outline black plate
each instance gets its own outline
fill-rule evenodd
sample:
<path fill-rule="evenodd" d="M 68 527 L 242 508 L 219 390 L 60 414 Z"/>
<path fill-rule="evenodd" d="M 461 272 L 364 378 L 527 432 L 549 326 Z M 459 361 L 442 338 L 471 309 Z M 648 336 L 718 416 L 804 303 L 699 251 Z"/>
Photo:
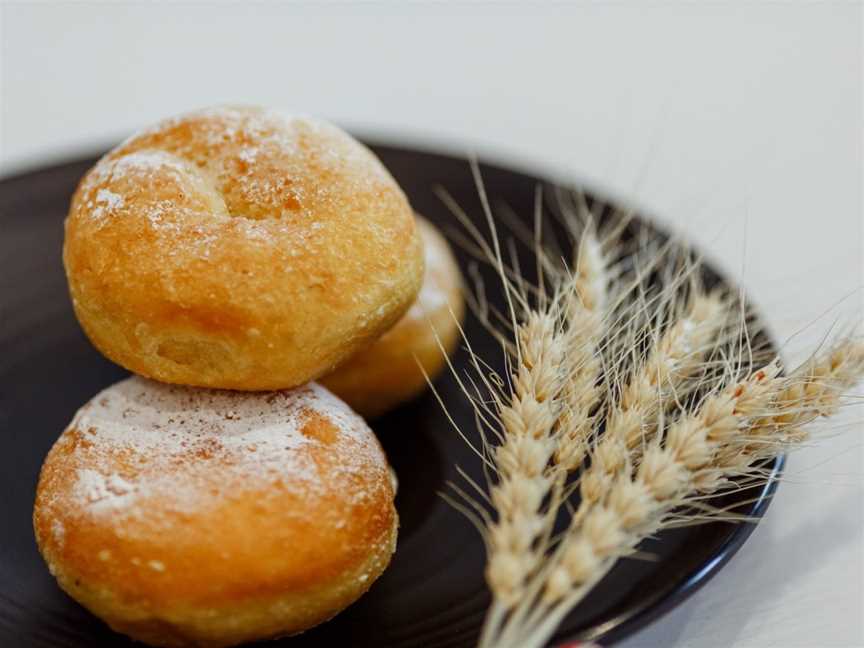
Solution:
<path fill-rule="evenodd" d="M 102 357 L 86 340 L 72 313 L 61 264 L 62 223 L 75 184 L 96 158 L 87 158 L 32 171 L 0 182 L 0 480 L 3 503 L 0 531 L 0 640 L 2 646 L 125 646 L 133 643 L 111 631 L 60 591 L 38 555 L 30 522 L 35 488 L 42 459 L 78 407 L 103 388 L 127 373 Z M 484 549 L 476 530 L 438 496 L 448 480 L 457 480 L 456 463 L 478 476 L 479 465 L 449 425 L 435 399 L 427 395 L 373 423 L 401 480 L 397 504 L 401 520 L 399 545 L 391 566 L 365 597 L 331 621 L 300 636 L 276 643 L 287 646 L 461 647 L 474 645 L 489 599 L 483 579 Z M 657 556 L 657 561 L 623 560 L 561 627 L 557 640 L 598 638 L 607 643 L 622 639 L 684 599 L 713 575 L 737 550 L 753 529 L 753 524 L 713 524 L 667 532 L 644 547 Z M 466 160 L 389 146 L 372 146 L 406 191 L 415 209 L 446 228 L 455 222 L 432 189 L 442 185 L 479 221 L 479 200 Z M 484 164 L 481 171 L 492 200 L 506 202 L 517 214 L 531 215 L 538 177 Z M 468 405 L 449 375 L 439 380 L 439 388 L 463 428 L 470 429 L 473 419 Z M 477 322 L 469 319 L 467 330 L 474 345 L 490 361 L 500 356 L 494 343 Z M 766 510 L 773 485 L 741 510 L 757 518 Z M 649 223 L 639 219 L 633 227 L 662 236 Z"/>

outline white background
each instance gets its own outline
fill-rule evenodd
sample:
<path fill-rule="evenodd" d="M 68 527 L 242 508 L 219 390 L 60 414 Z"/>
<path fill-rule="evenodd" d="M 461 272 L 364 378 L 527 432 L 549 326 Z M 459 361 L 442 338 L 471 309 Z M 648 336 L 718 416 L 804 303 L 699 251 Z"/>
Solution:
<path fill-rule="evenodd" d="M 116 140 L 134 128 L 179 111 L 221 102 L 262 103 L 324 116 L 360 131 L 463 153 L 472 152 L 567 177 L 586 178 L 632 200 L 700 241 L 729 271 L 741 276 L 781 339 L 803 329 L 787 348 L 790 355 L 808 349 L 834 321 L 861 320 L 862 290 L 862 4 L 855 2 L 811 3 L 692 3 L 631 1 L 611 4 L 310 4 L 140 4 L 98 3 L 2 4 L 0 172 L 8 173 Z M 864 646 L 864 490 L 860 411 L 846 413 L 844 432 L 792 457 L 788 476 L 766 518 L 734 560 L 696 596 L 625 644 L 626 648 L 686 646 Z"/>

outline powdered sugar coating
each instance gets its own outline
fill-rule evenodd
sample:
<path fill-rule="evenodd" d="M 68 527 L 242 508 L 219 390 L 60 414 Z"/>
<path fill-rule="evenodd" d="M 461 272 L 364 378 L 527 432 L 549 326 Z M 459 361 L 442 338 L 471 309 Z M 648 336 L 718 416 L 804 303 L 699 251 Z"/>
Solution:
<path fill-rule="evenodd" d="M 130 216 L 141 219 L 164 243 L 156 251 L 168 257 L 189 256 L 204 260 L 210 258 L 212 246 L 228 227 L 247 241 L 266 247 L 284 246 L 286 239 L 296 243 L 289 255 L 321 245 L 296 224 L 301 221 L 313 234 L 325 227 L 317 218 L 322 208 L 339 201 L 345 192 L 360 194 L 393 182 L 384 167 L 367 149 L 352 141 L 332 125 L 312 117 L 296 116 L 270 109 L 219 106 L 172 117 L 131 136 L 93 168 L 82 183 L 83 214 L 97 231 L 109 224 L 111 218 Z M 190 122 L 196 125 L 191 141 L 178 144 L 170 134 L 177 131 L 184 133 Z M 322 174 L 338 174 L 342 187 L 336 191 L 318 176 Z"/>
<path fill-rule="evenodd" d="M 380 472 L 383 482 L 388 479 L 386 460 L 375 438 L 362 419 L 320 385 L 312 384 L 290 391 L 259 393 L 229 392 L 166 385 L 135 376 L 103 390 L 78 412 L 58 445 L 71 442 L 76 445 L 67 458 L 75 477 L 70 489 L 54 494 L 62 510 L 98 519 L 148 516 L 147 502 L 158 501 L 161 508 L 178 513 L 193 513 L 223 502 L 227 496 L 246 490 L 266 492 L 269 483 L 289 484 L 313 501 L 317 493 L 342 489 L 346 498 L 359 502 L 373 494 L 367 490 L 351 492 L 357 476 Z M 330 464 L 323 475 L 315 454 L 322 450 L 340 458 L 337 471 Z M 324 433 L 307 427 L 310 421 L 324 422 Z"/>
<path fill-rule="evenodd" d="M 331 195 L 329 183 L 320 181 L 320 175 L 337 173 L 346 189 L 358 193 L 371 190 L 377 185 L 393 182 L 386 170 L 371 153 L 326 122 L 307 116 L 297 116 L 274 110 L 249 107 L 219 106 L 172 117 L 133 135 L 97 164 L 86 179 L 84 189 L 107 183 L 131 190 L 165 176 L 192 182 L 187 188 L 194 194 L 209 194 L 209 207 L 216 217 L 240 216 L 255 219 L 301 219 L 313 222 L 321 206 L 339 198 Z M 159 221 L 152 213 L 174 210 L 181 214 L 189 207 L 184 194 L 174 200 L 136 206 L 153 222 Z M 101 221 L 106 213 L 92 199 L 87 203 L 90 219 Z"/>

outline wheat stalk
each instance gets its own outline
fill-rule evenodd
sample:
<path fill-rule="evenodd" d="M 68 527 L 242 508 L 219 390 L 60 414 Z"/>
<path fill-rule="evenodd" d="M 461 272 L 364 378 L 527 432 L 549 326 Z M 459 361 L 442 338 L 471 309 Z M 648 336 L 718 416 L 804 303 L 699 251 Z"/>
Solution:
<path fill-rule="evenodd" d="M 864 343 L 845 340 L 785 379 L 779 377 L 780 367 L 776 361 L 704 399 L 695 411 L 680 415 L 662 435 L 658 434 L 646 447 L 636 467 L 629 459 L 618 470 L 603 497 L 591 504 L 580 520 L 573 522 L 545 568 L 542 595 L 535 600 L 521 603 L 531 611 L 519 615 L 519 627 L 505 626 L 494 644 L 497 648 L 543 646 L 565 616 L 611 568 L 619 558 L 628 554 L 643 540 L 664 527 L 675 510 L 722 487 L 728 479 L 750 473 L 758 462 L 777 455 L 804 438 L 796 430 L 820 415 L 830 415 L 835 410 L 844 391 L 855 384 L 864 374 Z"/>
<path fill-rule="evenodd" d="M 476 163 L 472 168 L 492 241 L 488 242 L 448 195 L 441 196 L 469 231 L 471 253 L 492 264 L 504 288 L 506 311 L 497 311 L 485 301 L 482 283 L 478 282 L 477 315 L 503 345 L 507 367 L 503 380 L 466 343 L 474 375 L 456 378 L 474 408 L 482 447 L 456 428 L 483 460 L 488 492 L 460 471 L 481 497 L 480 503 L 455 485 L 451 485 L 464 502 L 450 500 L 482 530 L 488 553 L 486 578 L 493 597 L 478 644 L 484 648 L 532 648 L 544 645 L 563 619 L 623 556 L 630 555 L 642 540 L 665 528 L 712 519 L 739 519 L 711 505 L 711 499 L 731 488 L 754 487 L 774 478 L 760 463 L 805 440 L 804 426 L 818 416 L 833 413 L 846 389 L 864 374 L 864 345 L 853 340 L 836 345 L 784 378 L 776 359 L 751 372 L 762 356 L 752 342 L 754 320 L 741 300 L 701 289 L 699 264 L 672 241 L 656 243 L 637 238 L 624 246 L 598 237 L 584 199 L 580 205 L 582 219 L 565 217 L 564 223 L 578 241 L 572 263 L 557 268 L 558 252 L 542 244 L 542 194 L 537 193 L 534 236 L 521 231 L 521 243 L 534 246 L 538 284 L 524 282 L 514 244 L 506 246 L 511 262 L 505 263 L 495 224 Z M 568 499 L 576 488 L 583 495 L 576 511 L 570 510 Z M 569 511 L 569 525 L 555 534 L 556 518 Z M 737 329 L 730 326 L 733 312 L 741 310 Z"/>

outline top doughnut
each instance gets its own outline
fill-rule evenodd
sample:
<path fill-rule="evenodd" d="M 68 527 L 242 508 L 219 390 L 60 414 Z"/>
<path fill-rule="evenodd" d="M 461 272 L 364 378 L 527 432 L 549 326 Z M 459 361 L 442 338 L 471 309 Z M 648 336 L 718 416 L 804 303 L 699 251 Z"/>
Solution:
<path fill-rule="evenodd" d="M 164 382 L 242 390 L 284 389 L 311 381 L 368 344 L 395 323 L 415 299 L 423 278 L 423 250 L 410 206 L 396 183 L 371 151 L 331 124 L 254 107 L 224 107 L 204 110 L 167 120 L 134 136 L 103 157 L 83 178 L 72 200 L 66 224 L 63 257 L 75 312 L 89 338 L 106 356 L 134 372 Z"/>

